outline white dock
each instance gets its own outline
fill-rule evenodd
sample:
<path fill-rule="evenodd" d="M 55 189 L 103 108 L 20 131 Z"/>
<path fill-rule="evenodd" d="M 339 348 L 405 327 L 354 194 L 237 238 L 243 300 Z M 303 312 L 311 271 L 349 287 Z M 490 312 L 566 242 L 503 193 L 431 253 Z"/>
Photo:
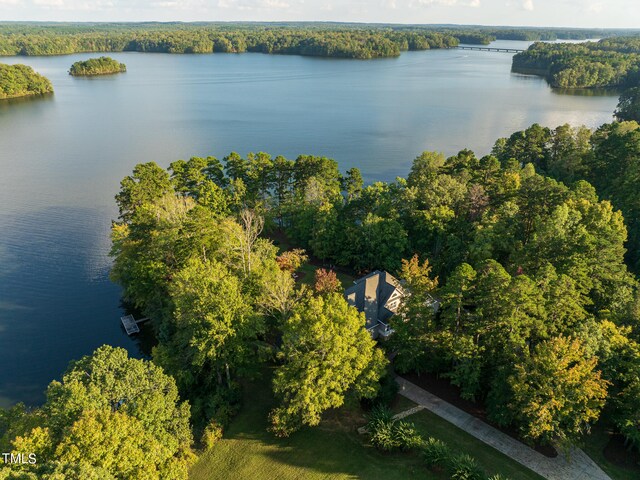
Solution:
<path fill-rule="evenodd" d="M 128 315 L 121 317 L 121 321 L 124 327 L 127 334 L 130 335 L 140 332 L 140 331 L 139 327 L 137 323 L 134 319 L 133 315 Z"/>

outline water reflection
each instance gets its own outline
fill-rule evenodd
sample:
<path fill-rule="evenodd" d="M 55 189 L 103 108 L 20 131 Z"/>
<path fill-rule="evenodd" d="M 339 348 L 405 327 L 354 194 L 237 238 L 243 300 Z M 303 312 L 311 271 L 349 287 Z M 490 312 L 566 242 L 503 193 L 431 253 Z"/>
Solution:
<path fill-rule="evenodd" d="M 4 111 L 8 112 L 13 108 L 17 106 L 24 108 L 28 104 L 54 101 L 55 92 L 49 93 L 13 98 L 0 99 L 0 114 Z"/>
<path fill-rule="evenodd" d="M 43 390 L 52 378 L 59 377 L 70 360 L 85 355 L 104 343 L 124 346 L 137 355 L 148 354 L 153 343 L 151 326 L 145 323 L 141 337 L 129 338 L 122 331 L 119 320 L 122 313 L 119 288 L 108 281 L 110 221 L 117 215 L 113 199 L 121 180 L 139 162 L 155 161 L 166 167 L 171 161 L 196 155 L 222 157 L 230 152 L 264 151 L 293 158 L 302 152 L 336 158 L 342 170 L 358 166 L 367 181 L 386 180 L 406 174 L 414 157 L 426 149 L 452 154 L 467 146 L 481 155 L 489 152 L 494 140 L 535 123 L 553 127 L 568 122 L 593 127 L 610 120 L 617 101 L 614 96 L 557 95 L 541 78 L 524 78 L 510 74 L 511 54 L 448 50 L 425 52 L 407 52 L 398 58 L 358 61 L 250 54 L 179 55 L 120 53 L 109 55 L 127 65 L 127 74 L 88 80 L 67 75 L 71 63 L 92 57 L 88 54 L 53 57 L 3 57 L 3 63 L 26 63 L 52 80 L 56 95 L 0 102 L 0 363 L 0 403 L 41 401 Z"/>
<path fill-rule="evenodd" d="M 620 95 L 622 91 L 620 88 L 589 88 L 585 89 L 573 88 L 553 88 L 552 91 L 554 94 L 561 95 L 568 95 L 590 97 L 611 97 L 617 99 Z"/>
<path fill-rule="evenodd" d="M 4 366 L 0 373 L 0 402 L 11 403 L 18 401 L 37 403 L 42 400 L 43 389 L 50 380 L 61 375 L 70 360 L 88 354 L 104 343 L 125 346 L 137 355 L 137 349 L 120 332 L 118 322 L 120 311 L 117 301 L 119 289 L 108 281 L 104 260 L 104 231 L 98 226 L 105 213 L 92 208 L 74 207 L 49 207 L 16 215 L 0 216 L 2 231 L 0 242 L 2 269 L 0 276 L 0 364 Z M 102 275 L 96 275 L 93 266 L 102 265 Z"/>

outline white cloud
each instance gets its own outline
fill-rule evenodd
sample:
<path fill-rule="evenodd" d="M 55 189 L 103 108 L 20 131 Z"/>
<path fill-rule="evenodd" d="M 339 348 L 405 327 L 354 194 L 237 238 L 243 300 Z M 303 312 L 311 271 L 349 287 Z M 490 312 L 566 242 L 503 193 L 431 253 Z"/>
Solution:
<path fill-rule="evenodd" d="M 111 10 L 118 7 L 123 9 L 133 4 L 129 1 L 123 5 L 119 5 L 119 0 L 30 0 L 25 8 L 32 10 L 39 9 L 48 12 L 55 10 L 62 12 L 93 12 Z M 148 6 L 154 6 L 155 4 L 149 2 Z M 47 13 L 48 18 L 51 14 Z M 2 2 L 8 0 L 0 0 Z M 134 4 L 135 0 L 131 0 Z M 27 2 L 19 2 L 21 4 Z"/>
<path fill-rule="evenodd" d="M 234 8 L 240 10 L 259 10 L 286 9 L 291 7 L 291 4 L 283 0 L 219 0 L 217 4 L 219 8 L 224 8 L 229 9 Z"/>
<path fill-rule="evenodd" d="M 505 4 L 508 7 L 515 7 L 527 11 L 533 11 L 534 9 L 534 5 L 533 0 L 507 0 Z"/>
<path fill-rule="evenodd" d="M 192 10 L 196 10 L 200 8 L 204 5 L 203 1 L 197 0 L 129 0 L 131 1 L 114 0 L 119 3 L 123 3 L 123 6 L 118 5 L 119 8 L 158 8 L 180 10 L 185 11 Z M 97 0 L 98 2 L 102 2 L 104 0 Z"/>
<path fill-rule="evenodd" d="M 65 21 L 146 21 L 150 20 L 171 21 L 198 21 L 213 20 L 236 21 L 276 21 L 303 20 L 376 22 L 391 23 L 448 23 L 591 27 L 616 27 L 637 28 L 640 24 L 640 11 L 637 0 L 0 0 L 0 20 Z"/>
<path fill-rule="evenodd" d="M 421 5 L 431 6 L 432 5 L 450 6 L 454 6 L 458 5 L 460 6 L 479 7 L 480 5 L 480 0 L 461 0 L 463 1 L 457 0 L 418 0 L 418 4 Z"/>
<path fill-rule="evenodd" d="M 35 5 L 47 7 L 64 7 L 65 5 L 64 0 L 32 0 Z"/>
<path fill-rule="evenodd" d="M 418 0 L 418 4 L 423 5 L 440 5 L 451 6 L 456 4 L 458 0 Z"/>
<path fill-rule="evenodd" d="M 262 1 L 258 3 L 265 8 L 288 8 L 292 5 L 284 1 L 278 0 L 262 0 Z"/>
<path fill-rule="evenodd" d="M 593 3 L 588 6 L 587 10 L 589 13 L 593 13 L 598 14 L 602 12 L 604 8 L 604 4 L 602 3 Z"/>

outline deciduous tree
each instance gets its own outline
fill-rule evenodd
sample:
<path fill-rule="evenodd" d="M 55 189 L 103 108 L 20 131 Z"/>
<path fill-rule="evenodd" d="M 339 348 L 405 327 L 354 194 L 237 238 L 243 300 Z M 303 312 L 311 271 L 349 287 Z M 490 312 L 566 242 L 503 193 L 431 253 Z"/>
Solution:
<path fill-rule="evenodd" d="M 342 285 L 334 270 L 328 270 L 320 268 L 315 271 L 314 291 L 320 295 L 326 295 L 341 292 L 342 290 Z"/>
<path fill-rule="evenodd" d="M 281 404 L 270 413 L 272 431 L 280 436 L 287 436 L 303 425 L 318 425 L 322 414 L 327 409 L 341 406 L 350 390 L 360 397 L 374 397 L 377 389 L 377 382 L 384 371 L 387 362 L 382 352 L 375 347 L 375 342 L 364 328 L 364 315 L 348 305 L 340 293 L 326 296 L 310 298 L 298 307 L 295 312 L 284 324 L 280 357 L 283 363 L 276 371 L 274 379 L 274 392 Z"/>
<path fill-rule="evenodd" d="M 555 337 L 538 345 L 533 354 L 522 363 L 516 366 L 515 371 L 508 381 L 514 395 L 508 407 L 524 435 L 531 440 L 549 442 L 557 441 L 561 443 L 574 440 L 589 430 L 589 425 L 597 420 L 605 403 L 608 382 L 601 377 L 601 372 L 597 370 L 597 357 L 588 357 L 582 344 L 577 340 L 565 337 Z"/>

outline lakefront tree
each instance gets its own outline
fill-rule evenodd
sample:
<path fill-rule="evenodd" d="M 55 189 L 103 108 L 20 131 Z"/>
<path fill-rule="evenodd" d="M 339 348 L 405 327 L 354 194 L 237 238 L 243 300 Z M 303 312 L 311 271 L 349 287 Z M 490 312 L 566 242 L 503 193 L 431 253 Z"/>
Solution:
<path fill-rule="evenodd" d="M 193 454 L 191 450 L 190 409 L 188 403 L 181 401 L 175 381 L 153 362 L 129 358 L 125 349 L 103 346 L 92 354 L 72 363 L 60 382 L 54 381 L 48 386 L 46 402 L 42 407 L 29 412 L 19 407 L 3 415 L 3 436 L 1 442 L 8 451 L 26 451 L 34 453 L 38 460 L 36 468 L 39 478 L 55 478 L 56 472 L 67 472 L 65 478 L 81 478 L 82 471 L 89 478 L 138 478 L 151 480 L 186 479 Z M 25 470 L 24 465 L 17 465 L 18 469 Z"/>
<path fill-rule="evenodd" d="M 312 297 L 299 306 L 294 313 L 283 325 L 282 345 L 279 356 L 283 363 L 276 370 L 273 382 L 274 392 L 280 403 L 270 414 L 271 428 L 277 436 L 287 436 L 304 425 L 318 425 L 323 411 L 341 406 L 349 393 L 358 398 L 372 398 L 377 392 L 377 382 L 383 373 L 387 363 L 382 351 L 376 348 L 374 340 L 364 328 L 364 315 L 348 305 L 342 295 L 336 293 L 317 297 Z"/>

